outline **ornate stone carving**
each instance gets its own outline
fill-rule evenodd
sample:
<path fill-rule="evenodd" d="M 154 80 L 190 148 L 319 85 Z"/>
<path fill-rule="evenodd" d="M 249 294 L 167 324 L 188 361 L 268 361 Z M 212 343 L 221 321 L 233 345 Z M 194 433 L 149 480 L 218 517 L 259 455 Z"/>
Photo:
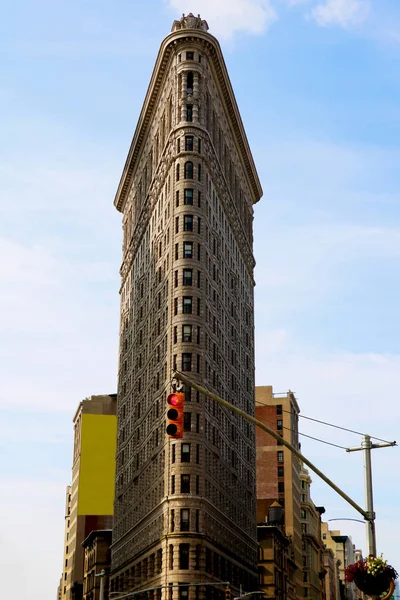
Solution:
<path fill-rule="evenodd" d="M 184 29 L 198 29 L 202 30 L 206 32 L 208 31 L 209 27 L 206 21 L 201 19 L 199 14 L 196 18 L 191 12 L 186 17 L 184 13 L 180 20 L 174 20 L 171 31 L 173 32 L 178 31 Z"/>

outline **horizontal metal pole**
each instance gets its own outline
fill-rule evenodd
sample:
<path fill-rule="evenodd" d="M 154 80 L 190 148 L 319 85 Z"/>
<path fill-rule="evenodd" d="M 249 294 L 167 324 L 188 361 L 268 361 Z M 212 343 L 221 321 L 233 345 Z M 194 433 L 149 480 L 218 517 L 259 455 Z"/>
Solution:
<path fill-rule="evenodd" d="M 395 441 L 393 442 L 387 442 L 375 444 L 371 444 L 371 449 L 383 448 L 388 447 L 392 447 L 397 446 L 397 442 Z M 346 448 L 346 452 L 352 452 L 364 450 L 364 447 L 361 446 L 359 447 Z"/>
<path fill-rule="evenodd" d="M 265 431 L 287 448 L 304 463 L 334 490 L 368 521 L 371 521 L 371 516 L 353 500 L 331 480 L 300 452 L 288 442 L 274 431 L 264 424 L 237 407 L 219 397 L 191 380 L 181 373 L 175 370 L 173 377 L 180 380 L 185 384 L 192 387 L 196 390 L 212 399 L 221 405 L 240 415 L 248 421 Z"/>

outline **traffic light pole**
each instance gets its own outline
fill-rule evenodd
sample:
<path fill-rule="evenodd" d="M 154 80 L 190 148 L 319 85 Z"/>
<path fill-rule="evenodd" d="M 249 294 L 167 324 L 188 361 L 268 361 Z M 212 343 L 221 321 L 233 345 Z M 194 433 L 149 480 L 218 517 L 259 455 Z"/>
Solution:
<path fill-rule="evenodd" d="M 364 455 L 364 470 L 365 496 L 366 512 L 370 517 L 367 521 L 367 544 L 368 554 L 371 555 L 376 556 L 376 545 L 375 522 L 375 514 L 373 506 L 372 466 L 371 455 L 371 450 L 396 445 L 396 442 L 385 442 L 377 444 L 372 444 L 370 435 L 364 435 L 362 441 L 361 447 L 349 448 L 345 450 L 348 452 L 363 451 Z"/>
<path fill-rule="evenodd" d="M 371 447 L 395 446 L 397 442 L 375 445 L 371 445 L 367 447 L 347 449 L 348 452 L 365 449 L 365 464 L 366 500 L 367 510 L 364 510 L 309 460 L 293 446 L 278 434 L 266 425 L 230 403 L 217 396 L 188 378 L 180 372 L 174 371 L 173 378 L 179 380 L 186 385 L 191 387 L 215 401 L 219 404 L 233 411 L 266 432 L 278 441 L 282 445 L 286 447 L 315 473 L 359 513 L 363 516 L 367 526 L 367 535 L 368 551 L 376 556 L 375 515 L 373 510 L 372 495 L 372 479 L 371 472 L 370 451 Z M 369 438 L 370 445 L 370 436 L 364 436 L 364 438 Z"/>

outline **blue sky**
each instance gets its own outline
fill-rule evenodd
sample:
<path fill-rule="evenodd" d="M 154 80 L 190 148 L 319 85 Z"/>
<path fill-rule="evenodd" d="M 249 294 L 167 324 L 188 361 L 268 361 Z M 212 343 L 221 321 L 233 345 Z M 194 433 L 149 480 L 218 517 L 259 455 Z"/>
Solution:
<path fill-rule="evenodd" d="M 200 13 L 220 40 L 265 195 L 255 209 L 257 385 L 273 385 L 277 393 L 292 389 L 297 395 L 302 413 L 391 440 L 398 438 L 400 412 L 397 393 L 400 368 L 399 281 L 400 237 L 400 101 L 400 8 L 396 0 L 199 0 L 190 4 L 181 0 L 149 0 L 145 3 L 112 0 L 58 2 L 18 0 L 4 4 L 0 28 L 0 338 L 0 426 L 1 514 L 7 515 L 0 532 L 0 559 L 9 574 L 2 594 L 29 600 L 54 598 L 62 566 L 64 488 L 70 479 L 72 448 L 72 417 L 80 399 L 92 394 L 116 391 L 119 267 L 121 256 L 121 220 L 112 203 L 161 40 L 182 12 Z M 397 566 L 399 471 L 398 449 L 376 450 L 373 456 L 378 549 Z M 357 501 L 363 505 L 362 456 L 303 439 L 302 450 Z M 327 509 L 326 518 L 359 516 L 313 476 L 313 500 Z M 345 446 L 358 446 L 361 438 L 301 421 L 302 431 Z M 361 523 L 334 523 L 365 549 L 365 533 Z"/>

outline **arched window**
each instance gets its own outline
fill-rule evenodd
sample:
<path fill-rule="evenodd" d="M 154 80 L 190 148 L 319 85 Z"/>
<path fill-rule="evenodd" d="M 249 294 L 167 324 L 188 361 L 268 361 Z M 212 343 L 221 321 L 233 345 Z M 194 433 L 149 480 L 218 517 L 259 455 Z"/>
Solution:
<path fill-rule="evenodd" d="M 176 181 L 179 181 L 180 177 L 180 166 L 179 162 L 176 166 Z"/>
<path fill-rule="evenodd" d="M 184 178 L 187 179 L 193 179 L 193 164 L 191 161 L 187 161 L 184 166 Z M 179 177 L 176 178 L 179 179 Z"/>
<path fill-rule="evenodd" d="M 193 94 L 193 72 L 188 72 L 187 75 L 187 93 L 189 94 Z"/>

